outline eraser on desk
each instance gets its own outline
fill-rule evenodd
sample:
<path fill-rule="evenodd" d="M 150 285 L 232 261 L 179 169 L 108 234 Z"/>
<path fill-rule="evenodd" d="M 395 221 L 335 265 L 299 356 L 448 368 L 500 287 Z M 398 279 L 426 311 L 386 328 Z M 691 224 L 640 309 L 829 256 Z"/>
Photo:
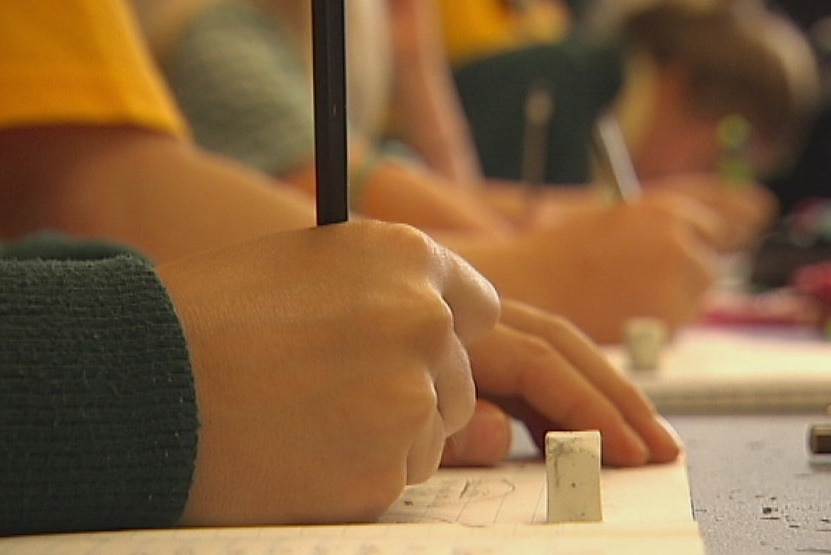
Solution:
<path fill-rule="evenodd" d="M 640 317 L 631 319 L 625 324 L 624 339 L 630 369 L 637 371 L 649 371 L 657 369 L 667 340 L 667 329 L 665 323 L 658 318 Z"/>
<path fill-rule="evenodd" d="M 808 436 L 808 446 L 812 454 L 817 455 L 831 455 L 831 423 L 823 423 L 810 426 Z"/>
<path fill-rule="evenodd" d="M 601 436 L 598 430 L 573 432 L 547 432 L 545 439 L 545 461 L 547 477 L 547 521 L 551 523 L 574 522 L 602 522 L 602 504 L 600 474 L 601 466 Z"/>

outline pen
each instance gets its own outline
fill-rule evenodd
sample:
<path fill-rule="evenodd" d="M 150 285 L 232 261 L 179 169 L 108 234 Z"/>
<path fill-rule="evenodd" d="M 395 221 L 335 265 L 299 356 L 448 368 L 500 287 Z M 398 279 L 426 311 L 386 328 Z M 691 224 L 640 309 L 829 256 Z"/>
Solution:
<path fill-rule="evenodd" d="M 535 81 L 530 88 L 524 106 L 524 129 L 521 176 L 523 181 L 533 188 L 545 181 L 547 161 L 548 136 L 552 117 L 554 112 L 554 97 L 550 84 L 544 81 Z"/>
<path fill-rule="evenodd" d="M 617 119 L 612 113 L 607 112 L 596 121 L 594 128 L 592 144 L 595 157 L 601 172 L 605 172 L 606 182 L 612 186 L 612 192 L 616 200 L 627 202 L 637 199 L 641 194 L 641 187 L 622 132 Z"/>
<path fill-rule="evenodd" d="M 313 31 L 313 62 L 315 141 L 316 191 L 317 225 L 324 225 L 348 221 L 348 187 L 346 117 L 346 69 L 344 0 L 313 0 L 312 7 Z"/>
<path fill-rule="evenodd" d="M 555 106 L 554 97 L 550 83 L 540 80 L 532 83 L 527 94 L 524 105 L 524 123 L 521 166 L 521 178 L 527 189 L 526 211 L 530 218 L 537 206 L 537 197 L 541 184 L 546 180 L 548 157 L 548 138 Z"/>

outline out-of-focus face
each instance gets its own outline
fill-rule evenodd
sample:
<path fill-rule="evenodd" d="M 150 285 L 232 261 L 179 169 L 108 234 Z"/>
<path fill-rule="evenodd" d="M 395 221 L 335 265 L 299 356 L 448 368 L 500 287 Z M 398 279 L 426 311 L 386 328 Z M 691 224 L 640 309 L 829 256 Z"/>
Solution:
<path fill-rule="evenodd" d="M 644 180 L 664 176 L 675 173 L 696 173 L 717 171 L 721 157 L 721 148 L 717 135 L 718 121 L 690 117 L 685 114 L 679 114 L 671 120 L 656 117 L 643 133 L 638 150 L 634 154 L 634 161 L 639 177 Z"/>
<path fill-rule="evenodd" d="M 700 173 L 729 171 L 730 164 L 735 163 L 746 165 L 747 177 L 765 175 L 774 170 L 779 162 L 779 155 L 773 144 L 751 131 L 745 146 L 737 152 L 728 150 L 719 131 L 724 119 L 711 117 L 707 118 L 682 114 L 671 122 L 664 119 L 653 120 L 641 137 L 640 146 L 633 155 L 634 163 L 639 177 L 643 180 L 666 176 L 675 173 Z M 728 157 L 744 157 L 739 162 L 729 160 Z"/>
<path fill-rule="evenodd" d="M 697 173 L 718 172 L 722 170 L 727 156 L 744 156 L 750 172 L 764 172 L 775 159 L 772 146 L 751 129 L 747 129 L 747 142 L 740 152 L 726 150 L 722 129 L 726 117 L 700 113 L 689 105 L 683 85 L 684 79 L 668 71 L 654 74 L 648 104 L 642 108 L 636 143 L 631 145 L 633 161 L 639 177 L 644 180 L 680 173 Z"/>

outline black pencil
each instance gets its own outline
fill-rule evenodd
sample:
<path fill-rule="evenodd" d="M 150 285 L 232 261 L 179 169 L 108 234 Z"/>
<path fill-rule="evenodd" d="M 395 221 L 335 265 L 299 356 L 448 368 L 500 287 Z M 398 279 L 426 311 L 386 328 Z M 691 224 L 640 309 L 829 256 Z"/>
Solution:
<path fill-rule="evenodd" d="M 601 172 L 606 172 L 602 177 L 610 186 L 616 200 L 626 202 L 639 198 L 641 194 L 641 186 L 638 178 L 617 118 L 612 114 L 608 112 L 599 117 L 595 124 L 592 144 L 594 153 Z"/>
<path fill-rule="evenodd" d="M 344 0 L 313 0 L 312 7 L 313 29 L 313 71 L 314 93 L 317 224 L 322 225 L 348 221 L 348 189 L 346 111 L 346 72 Z"/>

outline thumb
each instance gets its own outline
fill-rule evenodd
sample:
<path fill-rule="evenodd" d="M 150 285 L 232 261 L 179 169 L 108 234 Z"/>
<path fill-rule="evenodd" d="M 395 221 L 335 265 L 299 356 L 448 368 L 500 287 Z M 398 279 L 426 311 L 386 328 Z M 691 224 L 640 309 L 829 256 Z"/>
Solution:
<path fill-rule="evenodd" d="M 496 464 L 506 457 L 509 452 L 511 444 L 511 424 L 510 419 L 498 406 L 478 398 L 473 416 L 464 427 L 447 439 L 442 458 L 442 466 L 486 466 Z"/>

